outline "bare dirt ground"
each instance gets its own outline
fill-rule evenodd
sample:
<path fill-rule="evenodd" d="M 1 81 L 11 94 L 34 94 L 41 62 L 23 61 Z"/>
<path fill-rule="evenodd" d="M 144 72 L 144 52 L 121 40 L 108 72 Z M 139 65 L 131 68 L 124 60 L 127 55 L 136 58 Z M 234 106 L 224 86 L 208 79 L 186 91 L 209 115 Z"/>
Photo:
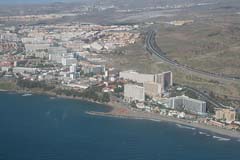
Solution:
<path fill-rule="evenodd" d="M 222 15 L 200 19 L 196 19 L 194 23 L 181 26 L 163 26 L 159 28 L 157 39 L 158 44 L 163 51 L 166 52 L 169 57 L 176 60 L 180 63 L 184 64 L 200 69 L 212 72 L 240 76 L 240 35 L 240 16 L 237 14 L 230 15 Z"/>

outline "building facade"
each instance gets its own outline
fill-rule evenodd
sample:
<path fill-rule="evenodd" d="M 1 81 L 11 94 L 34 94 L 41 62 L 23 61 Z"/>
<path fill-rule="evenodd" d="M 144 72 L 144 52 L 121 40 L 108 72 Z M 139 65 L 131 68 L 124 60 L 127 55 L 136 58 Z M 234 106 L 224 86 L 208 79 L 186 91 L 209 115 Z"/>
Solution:
<path fill-rule="evenodd" d="M 142 83 L 151 82 L 157 83 L 162 85 L 162 93 L 167 91 L 173 84 L 172 72 L 171 71 L 165 72 L 158 74 L 142 74 L 135 71 L 133 71 L 129 70 L 131 71 L 126 71 L 120 72 L 119 77 L 124 79 L 133 81 L 138 83 Z"/>
<path fill-rule="evenodd" d="M 82 69 L 85 75 L 86 74 L 92 73 L 95 74 L 101 74 L 105 72 L 105 66 L 99 65 L 85 65 L 87 66 L 83 66 Z"/>
<path fill-rule="evenodd" d="M 66 57 L 68 58 L 62 58 L 62 65 L 65 66 L 71 66 L 73 64 L 77 64 L 77 59 L 75 58 L 70 58 Z"/>
<path fill-rule="evenodd" d="M 141 102 L 145 101 L 145 92 L 144 87 L 136 85 L 130 84 L 125 84 L 124 87 L 124 99 L 129 102 L 133 101 L 137 101 L 136 100 Z"/>
<path fill-rule="evenodd" d="M 173 84 L 172 72 L 170 71 L 166 72 L 165 72 L 158 74 L 157 74 L 153 77 L 155 77 L 154 82 L 158 83 L 162 85 L 162 91 L 165 92 L 170 88 Z"/>
<path fill-rule="evenodd" d="M 28 73 L 35 74 L 37 72 L 37 68 L 33 68 L 21 67 L 13 67 L 13 73 L 22 73 L 20 74 L 24 73 Z"/>
<path fill-rule="evenodd" d="M 218 120 L 224 120 L 228 123 L 230 123 L 234 121 L 235 121 L 236 115 L 236 111 L 228 109 L 219 109 L 217 110 L 216 110 L 215 114 L 215 118 Z"/>
<path fill-rule="evenodd" d="M 171 98 L 169 100 L 169 107 L 175 109 L 180 110 L 184 110 L 193 114 L 197 114 L 199 115 L 206 114 L 206 102 L 190 98 L 186 96 L 179 96 Z"/>
<path fill-rule="evenodd" d="M 162 97 L 162 85 L 158 83 L 150 82 L 145 82 L 143 85 L 145 90 L 145 94 L 153 98 L 158 98 Z"/>
<path fill-rule="evenodd" d="M 119 77 L 124 79 L 133 81 L 139 83 L 150 82 L 154 82 L 154 75 L 152 74 L 141 74 L 135 71 L 131 71 L 132 70 L 128 71 L 124 71 L 119 73 Z"/>
<path fill-rule="evenodd" d="M 62 58 L 64 58 L 67 53 L 67 52 L 66 48 L 60 47 L 50 47 L 48 50 L 49 56 L 49 60 L 52 61 L 59 63 L 62 63 Z"/>

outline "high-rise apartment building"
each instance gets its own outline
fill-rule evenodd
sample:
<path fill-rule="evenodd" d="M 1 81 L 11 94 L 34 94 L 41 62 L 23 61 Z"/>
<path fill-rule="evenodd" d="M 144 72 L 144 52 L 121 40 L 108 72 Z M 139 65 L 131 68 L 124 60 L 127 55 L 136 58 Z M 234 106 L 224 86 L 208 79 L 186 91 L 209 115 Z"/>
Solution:
<path fill-rule="evenodd" d="M 125 84 L 124 87 L 124 99 L 129 102 L 131 101 L 135 101 L 136 100 L 141 102 L 145 101 L 145 92 L 144 87 L 136 85 L 130 84 Z"/>

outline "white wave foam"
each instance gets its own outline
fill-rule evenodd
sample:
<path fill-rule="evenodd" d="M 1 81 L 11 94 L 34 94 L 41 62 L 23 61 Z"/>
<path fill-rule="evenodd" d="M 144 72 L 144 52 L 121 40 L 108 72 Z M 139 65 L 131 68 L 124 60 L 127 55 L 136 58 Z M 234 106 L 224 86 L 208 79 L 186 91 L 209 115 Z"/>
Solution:
<path fill-rule="evenodd" d="M 161 120 L 153 119 L 148 119 L 155 122 L 161 122 Z"/>
<path fill-rule="evenodd" d="M 196 130 L 196 128 L 186 126 L 178 124 L 175 124 L 180 128 L 188 129 L 192 130 Z"/>
<path fill-rule="evenodd" d="M 213 138 L 218 140 L 219 141 L 228 141 L 232 139 L 216 136 L 213 136 Z"/>
<path fill-rule="evenodd" d="M 23 94 L 22 96 L 24 97 L 31 96 L 33 95 L 31 94 Z"/>
<path fill-rule="evenodd" d="M 204 132 L 199 131 L 200 136 L 201 135 L 204 135 L 209 137 L 210 135 Z"/>

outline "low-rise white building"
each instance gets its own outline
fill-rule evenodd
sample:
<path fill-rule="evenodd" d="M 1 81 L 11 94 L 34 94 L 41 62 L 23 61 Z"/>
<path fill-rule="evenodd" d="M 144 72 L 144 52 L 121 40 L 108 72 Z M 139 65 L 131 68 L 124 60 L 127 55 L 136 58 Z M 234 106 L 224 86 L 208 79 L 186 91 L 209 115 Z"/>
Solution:
<path fill-rule="evenodd" d="M 75 58 L 62 58 L 62 65 L 67 66 L 71 66 L 69 65 L 76 64 L 77 63 L 77 59 Z"/>
<path fill-rule="evenodd" d="M 71 73 L 75 73 L 77 70 L 77 65 L 76 64 L 72 64 L 69 68 L 69 70 Z"/>
<path fill-rule="evenodd" d="M 59 63 L 62 63 L 62 58 L 64 57 L 60 54 L 49 54 L 49 60 L 52 61 Z"/>
<path fill-rule="evenodd" d="M 95 42 L 91 44 L 91 49 L 95 51 L 101 51 L 103 48 L 104 47 L 100 44 L 96 42 Z"/>
<path fill-rule="evenodd" d="M 25 49 L 27 53 L 32 53 L 39 50 L 39 51 L 42 50 L 40 51 L 47 50 L 50 48 L 50 44 L 46 43 L 40 43 L 42 44 L 35 43 L 33 44 L 25 44 Z"/>
<path fill-rule="evenodd" d="M 59 63 L 62 63 L 62 59 L 67 53 L 67 49 L 62 47 L 50 47 L 48 51 L 49 55 L 49 60 Z"/>
<path fill-rule="evenodd" d="M 13 73 L 30 73 L 35 74 L 37 70 L 37 68 L 33 68 L 19 67 L 13 67 Z"/>
<path fill-rule="evenodd" d="M 101 74 L 105 72 L 105 66 L 99 65 L 85 65 L 87 66 L 83 66 L 82 71 L 83 69 L 84 74 L 89 74 L 90 73 L 97 74 Z"/>

